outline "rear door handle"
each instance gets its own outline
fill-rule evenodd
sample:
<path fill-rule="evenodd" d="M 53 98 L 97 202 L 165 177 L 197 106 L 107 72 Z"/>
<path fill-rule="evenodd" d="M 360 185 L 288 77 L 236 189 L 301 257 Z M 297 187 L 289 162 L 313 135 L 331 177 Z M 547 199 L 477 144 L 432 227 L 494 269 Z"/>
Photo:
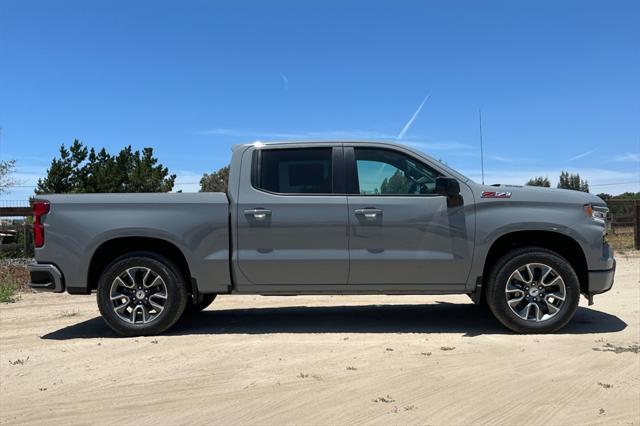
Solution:
<path fill-rule="evenodd" d="M 253 215 L 254 219 L 259 220 L 264 220 L 266 217 L 271 215 L 271 210 L 259 208 L 255 208 L 257 209 L 252 209 L 244 210 L 244 214 L 247 215 Z"/>
<path fill-rule="evenodd" d="M 362 215 L 368 220 L 373 220 L 382 215 L 383 213 L 384 212 L 380 209 L 374 208 L 365 208 L 361 209 L 355 209 L 354 212 L 357 215 Z"/>

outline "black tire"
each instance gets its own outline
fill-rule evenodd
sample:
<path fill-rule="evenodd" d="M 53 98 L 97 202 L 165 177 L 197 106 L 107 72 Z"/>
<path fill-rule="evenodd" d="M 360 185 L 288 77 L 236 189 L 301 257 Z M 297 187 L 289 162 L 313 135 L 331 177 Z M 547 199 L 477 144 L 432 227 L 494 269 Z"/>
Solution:
<path fill-rule="evenodd" d="M 163 332 L 173 325 L 181 316 L 187 303 L 187 292 L 184 278 L 173 262 L 163 256 L 150 252 L 139 251 L 126 254 L 116 259 L 104 270 L 99 279 L 97 287 L 97 303 L 102 316 L 107 325 L 117 333 L 126 336 L 132 336 L 155 335 Z M 116 313 L 115 304 L 111 299 L 112 286 L 118 277 L 122 277 L 129 271 L 143 270 L 143 268 L 152 271 L 154 277 L 161 277 L 163 286 L 161 295 L 167 296 L 162 299 L 164 304 L 161 311 L 146 323 L 135 323 L 139 313 L 127 314 L 126 309 L 120 313 L 134 318 L 132 322 L 128 322 Z M 149 307 L 153 313 L 153 306 L 145 304 L 144 299 L 135 299 Z M 136 289 L 135 284 L 129 292 L 134 294 Z M 129 306 L 135 306 L 131 301 Z M 134 295 L 128 300 L 133 300 Z M 129 297 L 125 295 L 123 300 Z M 122 286 L 125 290 L 129 288 Z"/>
<path fill-rule="evenodd" d="M 190 300 L 187 304 L 184 311 L 184 315 L 188 315 L 197 313 L 207 308 L 213 302 L 216 297 L 216 294 L 204 294 L 200 296 L 202 297 L 201 301 L 197 303 L 192 303 Z"/>
<path fill-rule="evenodd" d="M 487 281 L 486 296 L 487 303 L 494 316 L 506 327 L 513 331 L 520 333 L 548 333 L 556 331 L 563 327 L 573 318 L 579 302 L 580 292 L 579 281 L 575 272 L 568 261 L 553 251 L 538 247 L 523 247 L 511 251 L 498 260 L 492 269 Z M 553 277 L 559 275 L 564 283 L 565 291 L 565 299 L 558 308 L 557 312 L 548 318 L 537 321 L 534 318 L 524 319 L 509 307 L 505 291 L 509 280 L 516 271 L 528 264 L 542 264 L 555 269 Z M 515 295 L 529 298 L 522 305 L 526 305 L 532 297 L 528 291 L 520 291 Z M 533 313 L 532 317 L 537 317 L 537 309 L 531 309 Z M 538 302 L 538 306 L 550 306 L 544 302 Z M 528 318 L 531 313 L 527 308 L 525 316 Z M 553 295 L 547 294 L 550 299 L 554 300 Z M 542 293 L 542 300 L 546 295 Z M 551 310 L 547 309 L 547 313 L 551 313 Z"/>

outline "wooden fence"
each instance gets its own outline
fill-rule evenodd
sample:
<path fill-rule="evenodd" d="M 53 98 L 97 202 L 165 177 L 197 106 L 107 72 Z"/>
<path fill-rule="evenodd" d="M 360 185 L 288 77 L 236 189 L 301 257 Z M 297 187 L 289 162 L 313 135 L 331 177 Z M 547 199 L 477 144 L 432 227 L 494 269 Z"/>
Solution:
<path fill-rule="evenodd" d="M 33 247 L 32 224 L 26 219 L 32 216 L 33 212 L 31 207 L 4 206 L 0 208 L 0 218 L 16 218 L 10 222 L 0 224 L 0 255 L 12 257 L 16 256 L 20 257 L 24 256 L 29 257 L 33 256 Z"/>
<path fill-rule="evenodd" d="M 630 240 L 633 239 L 633 247 L 640 250 L 640 200 L 634 199 L 628 200 L 608 200 L 607 204 L 610 210 L 611 219 L 609 232 L 613 237 L 627 235 Z"/>
<path fill-rule="evenodd" d="M 33 215 L 33 209 L 30 207 L 0 207 L 0 217 L 28 217 Z"/>

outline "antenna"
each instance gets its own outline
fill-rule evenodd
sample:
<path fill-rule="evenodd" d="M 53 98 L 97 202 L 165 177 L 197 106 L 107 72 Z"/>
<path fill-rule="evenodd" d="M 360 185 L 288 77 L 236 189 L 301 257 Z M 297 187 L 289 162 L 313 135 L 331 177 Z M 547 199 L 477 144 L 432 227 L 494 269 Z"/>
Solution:
<path fill-rule="evenodd" d="M 482 182 L 483 186 L 485 182 L 484 177 L 484 173 L 483 152 L 483 145 L 482 124 L 482 120 L 481 109 L 479 109 L 479 122 L 480 142 L 480 146 L 481 164 Z"/>

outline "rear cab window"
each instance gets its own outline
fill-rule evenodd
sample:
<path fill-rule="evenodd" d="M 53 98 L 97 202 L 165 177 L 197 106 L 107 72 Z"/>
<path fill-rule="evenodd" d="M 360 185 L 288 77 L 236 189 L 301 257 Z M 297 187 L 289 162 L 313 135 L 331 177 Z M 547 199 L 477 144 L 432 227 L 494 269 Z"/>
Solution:
<path fill-rule="evenodd" d="M 255 188 L 264 191 L 277 194 L 331 194 L 333 190 L 333 174 L 332 147 L 322 147 L 318 148 L 265 149 L 254 151 L 253 164 L 252 183 Z"/>

